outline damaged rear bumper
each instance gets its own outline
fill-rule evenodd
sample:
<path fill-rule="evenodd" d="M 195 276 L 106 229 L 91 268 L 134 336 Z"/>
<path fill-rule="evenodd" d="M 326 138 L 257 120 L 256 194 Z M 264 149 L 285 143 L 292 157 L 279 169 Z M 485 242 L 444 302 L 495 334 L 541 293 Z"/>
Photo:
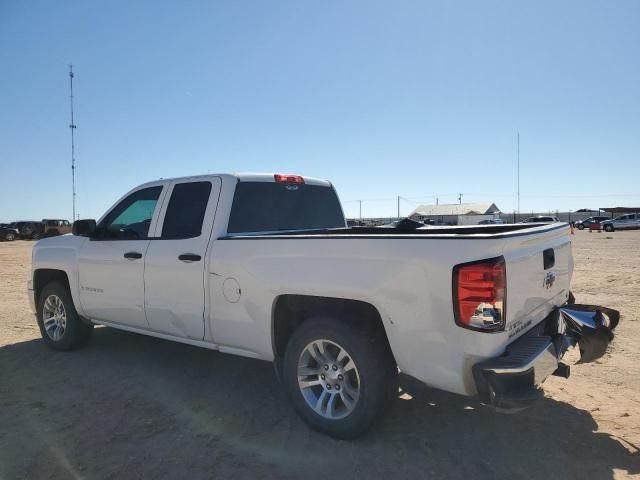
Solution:
<path fill-rule="evenodd" d="M 569 378 L 570 363 L 585 363 L 594 361 L 602 356 L 613 338 L 613 332 L 619 321 L 620 316 L 618 311 L 600 306 L 586 305 L 565 305 L 556 309 L 530 331 L 509 345 L 503 355 L 479 363 L 473 366 L 473 374 L 480 399 L 483 403 L 491 405 L 502 411 L 516 411 L 525 408 L 544 395 L 540 385 L 550 374 Z"/>

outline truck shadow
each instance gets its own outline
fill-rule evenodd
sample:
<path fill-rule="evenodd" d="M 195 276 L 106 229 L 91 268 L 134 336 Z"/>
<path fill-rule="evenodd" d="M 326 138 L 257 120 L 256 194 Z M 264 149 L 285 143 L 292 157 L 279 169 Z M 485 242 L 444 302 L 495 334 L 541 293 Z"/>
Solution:
<path fill-rule="evenodd" d="M 403 391 L 387 416 L 362 438 L 351 442 L 334 440 L 310 430 L 295 415 L 275 378 L 271 364 L 99 327 L 89 347 L 70 354 L 49 351 L 39 339 L 0 348 L 0 478 L 227 478 L 317 478 L 337 475 L 341 478 L 613 478 L 615 471 L 640 474 L 640 457 L 635 447 L 599 431 L 590 413 L 548 398 L 528 411 L 509 416 L 499 415 L 466 398 L 433 390 L 409 380 L 403 381 Z"/>

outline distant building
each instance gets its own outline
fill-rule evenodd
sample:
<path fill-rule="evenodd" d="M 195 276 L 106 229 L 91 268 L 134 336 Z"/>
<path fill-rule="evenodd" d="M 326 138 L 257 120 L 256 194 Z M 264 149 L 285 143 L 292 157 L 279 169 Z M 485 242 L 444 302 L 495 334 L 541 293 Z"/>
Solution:
<path fill-rule="evenodd" d="M 467 225 L 476 224 L 481 221 L 498 217 L 501 212 L 499 208 L 493 203 L 464 203 L 460 204 L 419 205 L 409 216 L 413 220 L 438 224 L 455 225 Z"/>

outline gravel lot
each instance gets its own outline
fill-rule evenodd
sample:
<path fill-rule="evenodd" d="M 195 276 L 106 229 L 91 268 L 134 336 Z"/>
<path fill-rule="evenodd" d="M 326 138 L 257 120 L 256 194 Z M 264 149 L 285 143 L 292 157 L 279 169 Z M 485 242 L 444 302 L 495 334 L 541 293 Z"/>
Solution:
<path fill-rule="evenodd" d="M 25 285 L 29 271 L 32 242 L 0 243 L 0 479 L 77 478 L 338 478 L 624 478 L 640 476 L 640 264 L 640 231 L 607 233 L 575 232 L 574 247 L 576 266 L 573 288 L 578 302 L 607 305 L 622 310 L 622 320 L 609 354 L 598 362 L 573 367 L 571 379 L 552 378 L 545 383 L 549 395 L 535 407 L 518 415 L 499 415 L 472 400 L 404 382 L 404 392 L 390 412 L 368 435 L 354 442 L 337 441 L 311 431 L 296 417 L 276 383 L 271 364 L 99 327 L 90 346 L 73 353 L 56 353 L 45 347 L 28 306 Z"/>

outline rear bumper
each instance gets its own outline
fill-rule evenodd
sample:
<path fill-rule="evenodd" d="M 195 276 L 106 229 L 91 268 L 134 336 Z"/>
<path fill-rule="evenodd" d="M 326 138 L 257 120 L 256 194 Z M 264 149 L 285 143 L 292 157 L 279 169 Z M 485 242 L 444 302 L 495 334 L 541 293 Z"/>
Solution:
<path fill-rule="evenodd" d="M 544 395 L 540 385 L 550 374 L 568 378 L 571 363 L 585 363 L 593 361 L 603 356 L 613 337 L 613 332 L 619 321 L 619 312 L 605 307 L 586 305 L 565 305 L 556 309 L 539 324 L 507 347 L 504 355 L 478 363 L 473 366 L 473 375 L 481 401 L 503 411 L 516 411 L 525 408 Z"/>

